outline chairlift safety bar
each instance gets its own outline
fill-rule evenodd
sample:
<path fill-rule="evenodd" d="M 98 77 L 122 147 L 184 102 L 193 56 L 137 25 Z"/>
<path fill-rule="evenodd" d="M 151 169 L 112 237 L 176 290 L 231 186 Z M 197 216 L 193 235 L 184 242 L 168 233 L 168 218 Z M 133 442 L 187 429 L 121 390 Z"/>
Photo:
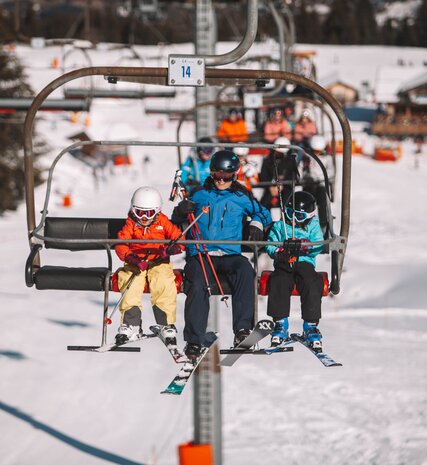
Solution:
<path fill-rule="evenodd" d="M 332 95 L 317 83 L 303 76 L 288 72 L 271 70 L 227 69 L 205 68 L 205 85 L 236 85 L 249 84 L 259 86 L 271 79 L 287 82 L 305 87 L 317 94 L 332 108 L 340 124 L 343 135 L 342 192 L 341 197 L 341 225 L 340 236 L 345 243 L 349 234 L 350 220 L 351 168 L 351 129 L 342 107 Z M 35 226 L 34 171 L 33 130 L 36 114 L 45 100 L 54 90 L 70 81 L 87 76 L 106 76 L 117 82 L 122 77 L 141 83 L 167 85 L 168 69 L 156 67 L 89 67 L 75 70 L 60 76 L 43 88 L 35 98 L 27 113 L 24 125 L 25 185 L 26 189 L 27 225 L 29 233 L 30 248 L 33 240 L 31 236 Z M 338 272 L 341 273 L 344 257 L 344 252 L 338 252 Z"/>

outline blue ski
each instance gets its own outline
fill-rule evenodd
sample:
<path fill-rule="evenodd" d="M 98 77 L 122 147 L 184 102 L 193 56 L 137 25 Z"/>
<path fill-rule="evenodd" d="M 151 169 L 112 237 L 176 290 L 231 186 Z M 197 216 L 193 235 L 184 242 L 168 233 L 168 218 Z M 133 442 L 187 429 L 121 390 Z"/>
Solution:
<path fill-rule="evenodd" d="M 342 366 L 342 364 L 336 361 L 322 351 L 317 351 L 310 347 L 308 343 L 304 337 L 302 335 L 298 334 L 291 334 L 291 339 L 296 342 L 298 342 L 307 348 L 310 352 L 314 354 L 317 358 L 325 367 L 338 366 Z"/>
<path fill-rule="evenodd" d="M 269 355 L 278 352 L 283 352 L 285 348 L 286 349 L 291 349 L 288 346 L 295 343 L 295 340 L 289 338 L 285 340 L 280 344 L 276 346 L 271 346 L 264 349 L 263 349 L 265 353 Z"/>

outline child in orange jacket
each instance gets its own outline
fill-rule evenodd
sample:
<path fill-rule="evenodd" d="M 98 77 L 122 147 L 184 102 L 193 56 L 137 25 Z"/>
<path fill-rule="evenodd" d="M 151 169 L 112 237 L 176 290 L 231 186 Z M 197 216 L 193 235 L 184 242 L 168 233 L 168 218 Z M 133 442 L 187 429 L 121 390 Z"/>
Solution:
<path fill-rule="evenodd" d="M 174 274 L 169 256 L 181 253 L 184 247 L 175 243 L 168 248 L 166 244 L 154 243 L 129 243 L 117 245 L 115 249 L 118 256 L 124 262 L 124 267 L 118 274 L 118 286 L 122 294 L 128 289 L 120 305 L 121 322 L 116 339 L 116 343 L 121 344 L 137 339 L 142 335 L 141 320 L 141 300 L 147 280 L 149 285 L 152 305 L 156 322 L 162 326 L 161 333 L 168 343 L 176 346 L 176 329 L 174 324 L 176 320 L 176 303 L 177 293 Z M 141 187 L 134 192 L 132 199 L 129 214 L 125 224 L 118 234 L 118 239 L 136 239 L 147 240 L 178 239 L 181 235 L 180 229 L 170 222 L 168 218 L 161 212 L 162 200 L 158 191 L 150 187 Z M 129 287 L 127 287 L 133 275 L 135 276 Z"/>

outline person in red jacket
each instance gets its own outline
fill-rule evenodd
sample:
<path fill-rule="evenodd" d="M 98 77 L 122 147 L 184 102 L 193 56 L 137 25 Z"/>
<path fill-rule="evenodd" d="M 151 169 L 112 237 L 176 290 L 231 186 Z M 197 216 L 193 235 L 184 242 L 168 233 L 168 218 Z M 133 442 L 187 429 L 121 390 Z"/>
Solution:
<path fill-rule="evenodd" d="M 310 147 L 309 142 L 312 137 L 317 134 L 317 128 L 312 114 L 309 109 L 304 109 L 299 119 L 294 128 L 293 143 L 300 146 L 305 149 L 309 149 Z"/>
<path fill-rule="evenodd" d="M 142 335 L 141 320 L 141 300 L 147 280 L 149 285 L 151 296 L 151 302 L 156 322 L 162 326 L 161 333 L 168 343 L 176 346 L 176 329 L 174 324 L 176 320 L 176 303 L 177 293 L 174 274 L 170 259 L 170 255 L 181 253 L 184 247 L 178 244 L 169 245 L 158 243 L 124 243 L 116 246 L 115 250 L 119 258 L 124 262 L 124 266 L 118 274 L 118 286 L 122 294 L 128 289 L 120 305 L 121 323 L 116 336 L 116 343 L 120 344 L 138 339 Z M 133 194 L 129 213 L 125 224 L 118 234 L 119 239 L 161 240 L 166 239 L 172 240 L 180 238 L 181 232 L 179 228 L 170 222 L 168 218 L 161 212 L 162 200 L 158 191 L 150 187 L 141 187 Z M 131 275 L 135 275 L 132 284 L 128 287 Z"/>
<path fill-rule="evenodd" d="M 284 117 L 282 109 L 277 108 L 274 109 L 264 127 L 264 140 L 269 143 L 273 143 L 277 138 L 282 137 L 289 139 L 291 138 L 291 127 L 288 121 Z"/>

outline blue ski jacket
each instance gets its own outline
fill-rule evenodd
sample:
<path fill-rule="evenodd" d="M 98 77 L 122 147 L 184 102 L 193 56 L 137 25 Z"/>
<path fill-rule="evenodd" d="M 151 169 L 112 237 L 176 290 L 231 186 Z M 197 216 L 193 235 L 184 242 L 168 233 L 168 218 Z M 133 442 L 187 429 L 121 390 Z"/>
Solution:
<path fill-rule="evenodd" d="M 306 239 L 311 242 L 323 241 L 324 239 L 320 224 L 317 216 L 314 216 L 308 224 L 306 229 L 298 227 L 298 224 L 295 225 L 295 237 L 298 239 Z M 283 222 L 281 220 L 274 223 L 268 234 L 267 241 L 278 242 L 282 242 L 286 239 L 284 231 Z M 304 261 L 310 263 L 315 267 L 316 263 L 316 257 L 323 249 L 323 245 L 319 245 L 317 246 L 309 247 L 309 252 L 300 255 L 298 261 L 302 262 Z M 271 258 L 275 259 L 275 253 L 278 247 L 275 245 L 267 245 L 265 248 L 267 253 Z M 292 225 L 286 223 L 287 238 L 292 238 Z"/>
<path fill-rule="evenodd" d="M 210 176 L 210 160 L 203 161 L 198 158 L 194 157 L 190 155 L 181 166 L 182 173 L 181 178 L 184 184 L 198 184 L 203 185 L 207 177 Z"/>
<path fill-rule="evenodd" d="M 242 232 L 244 220 L 248 217 L 250 217 L 252 224 L 262 229 L 272 223 L 272 219 L 269 211 L 264 207 L 252 196 L 240 191 L 223 190 L 199 188 L 191 194 L 190 200 L 196 203 L 197 207 L 195 216 L 201 213 L 203 206 L 209 206 L 209 212 L 202 215 L 198 222 L 202 238 L 206 240 L 229 240 L 238 241 L 242 240 Z M 209 252 L 213 252 L 212 255 L 218 255 L 241 254 L 241 246 L 238 244 L 234 245 L 224 244 L 208 244 L 207 248 Z M 195 245 L 187 245 L 187 253 L 191 256 L 197 254 L 197 250 Z M 187 233 L 187 239 L 193 239 L 191 233 Z M 176 222 L 174 214 L 171 221 Z"/>

